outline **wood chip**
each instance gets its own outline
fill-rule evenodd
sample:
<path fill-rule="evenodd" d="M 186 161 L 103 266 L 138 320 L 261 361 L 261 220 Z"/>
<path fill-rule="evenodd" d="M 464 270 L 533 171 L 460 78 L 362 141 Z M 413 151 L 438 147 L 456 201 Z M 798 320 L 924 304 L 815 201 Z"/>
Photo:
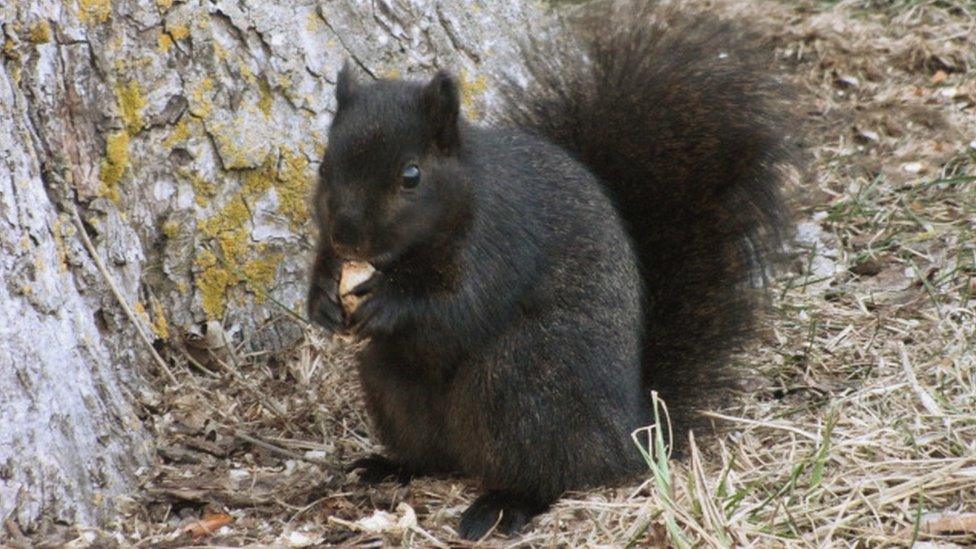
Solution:
<path fill-rule="evenodd" d="M 201 520 L 187 525 L 181 531 L 190 533 L 195 541 L 206 537 L 222 527 L 234 521 L 230 515 L 223 513 L 205 515 Z"/>

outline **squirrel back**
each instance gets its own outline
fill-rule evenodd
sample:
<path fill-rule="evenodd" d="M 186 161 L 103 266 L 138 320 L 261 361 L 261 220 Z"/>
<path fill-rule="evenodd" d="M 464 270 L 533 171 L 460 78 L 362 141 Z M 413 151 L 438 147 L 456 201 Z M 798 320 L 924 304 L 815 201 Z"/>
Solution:
<path fill-rule="evenodd" d="M 588 59 L 582 63 L 577 49 L 535 43 L 524 48 L 532 83 L 527 87 L 508 82 L 502 119 L 559 145 L 590 169 L 605 185 L 632 238 L 640 263 L 644 294 L 643 385 L 659 392 L 680 432 L 699 424 L 694 413 L 735 382 L 727 363 L 730 354 L 751 335 L 763 297 L 756 287 L 765 281 L 782 251 L 790 215 L 781 192 L 780 164 L 790 158 L 782 87 L 769 73 L 768 62 L 754 38 L 727 23 L 633 2 L 618 3 L 608 8 L 606 2 L 588 6 L 574 23 Z"/>

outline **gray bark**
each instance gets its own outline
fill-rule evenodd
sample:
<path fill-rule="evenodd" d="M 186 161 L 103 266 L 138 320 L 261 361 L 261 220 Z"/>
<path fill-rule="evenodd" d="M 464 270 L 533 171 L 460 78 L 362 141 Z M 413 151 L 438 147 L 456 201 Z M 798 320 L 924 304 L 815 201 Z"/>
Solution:
<path fill-rule="evenodd" d="M 347 57 L 373 77 L 423 75 L 441 66 L 456 70 L 465 86 L 465 110 L 477 119 L 492 103 L 493 80 L 518 66 L 515 43 L 538 18 L 538 7 L 523 2 L 392 0 L 5 0 L 0 7 L 3 48 L 0 75 L 0 523 L 11 518 L 26 529 L 42 516 L 79 523 L 103 523 L 112 516 L 114 496 L 133 492 L 138 468 L 152 462 L 152 445 L 132 406 L 155 363 L 146 340 L 176 347 L 214 320 L 235 338 L 266 349 L 297 332 L 284 307 L 301 313 L 311 235 L 307 201 L 334 104 L 331 88 L 335 73 Z"/>

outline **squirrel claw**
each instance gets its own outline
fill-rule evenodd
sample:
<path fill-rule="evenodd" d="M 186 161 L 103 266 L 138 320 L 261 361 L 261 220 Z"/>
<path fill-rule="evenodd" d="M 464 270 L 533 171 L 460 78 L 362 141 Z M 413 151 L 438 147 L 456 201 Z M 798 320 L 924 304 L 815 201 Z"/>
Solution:
<path fill-rule="evenodd" d="M 308 311 L 309 317 L 312 322 L 319 325 L 329 332 L 337 332 L 342 328 L 343 322 L 343 314 L 341 305 L 331 296 L 336 292 L 321 291 L 312 293 L 310 297 Z"/>

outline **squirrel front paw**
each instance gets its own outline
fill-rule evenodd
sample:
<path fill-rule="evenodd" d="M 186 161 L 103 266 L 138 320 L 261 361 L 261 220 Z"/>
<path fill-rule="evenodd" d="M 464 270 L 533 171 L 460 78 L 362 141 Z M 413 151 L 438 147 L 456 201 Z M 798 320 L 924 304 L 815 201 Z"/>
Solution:
<path fill-rule="evenodd" d="M 371 484 L 394 480 L 401 484 L 407 485 L 413 476 L 408 469 L 402 464 L 378 454 L 373 454 L 367 457 L 358 459 L 354 461 L 347 467 L 347 471 L 358 471 L 359 480 L 365 483 Z"/>
<path fill-rule="evenodd" d="M 351 293 L 364 296 L 364 300 L 359 304 L 355 311 L 348 315 L 346 326 L 349 333 L 358 338 L 366 338 L 379 335 L 391 335 L 399 325 L 403 314 L 403 301 L 385 288 L 382 284 L 382 275 L 374 275 L 371 279 L 357 286 Z"/>
<path fill-rule="evenodd" d="M 311 321 L 323 327 L 327 332 L 334 333 L 340 331 L 344 323 L 343 308 L 339 301 L 338 290 L 338 282 L 326 273 L 316 273 L 311 286 L 308 299 L 308 314 Z"/>

